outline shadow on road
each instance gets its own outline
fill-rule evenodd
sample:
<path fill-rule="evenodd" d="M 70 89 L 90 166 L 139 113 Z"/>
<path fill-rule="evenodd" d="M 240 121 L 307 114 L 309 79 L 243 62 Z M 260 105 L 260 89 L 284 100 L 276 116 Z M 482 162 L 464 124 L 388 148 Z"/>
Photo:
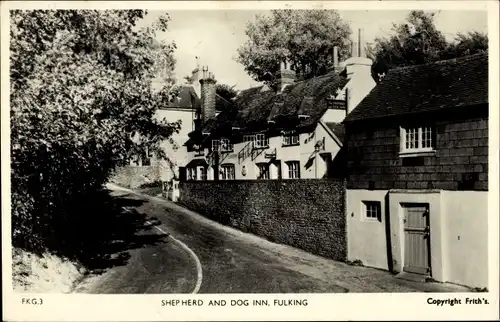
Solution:
<path fill-rule="evenodd" d="M 146 219 L 146 215 L 137 211 L 137 207 L 141 206 L 146 201 L 135 199 L 130 195 L 113 196 L 108 190 L 104 190 L 80 201 L 73 213 L 73 229 L 68 229 L 72 236 L 67 236 L 68 244 L 63 253 L 77 259 L 92 272 L 98 273 L 108 268 L 127 264 L 130 257 L 130 250 L 166 242 L 167 234 L 161 234 L 157 231 L 153 231 L 155 225 L 161 224 L 155 217 Z"/>

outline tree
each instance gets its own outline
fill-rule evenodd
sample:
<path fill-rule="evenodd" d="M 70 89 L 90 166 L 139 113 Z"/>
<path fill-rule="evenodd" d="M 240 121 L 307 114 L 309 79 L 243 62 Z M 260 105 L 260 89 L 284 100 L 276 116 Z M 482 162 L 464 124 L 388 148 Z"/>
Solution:
<path fill-rule="evenodd" d="M 477 31 L 473 31 L 466 34 L 460 33 L 455 37 L 455 41 L 449 44 L 446 50 L 442 54 L 442 59 L 448 59 L 465 56 L 488 51 L 488 38 L 486 34 Z"/>
<path fill-rule="evenodd" d="M 393 24 L 393 35 L 387 38 L 375 38 L 375 45 L 368 48 L 368 56 L 374 60 L 372 70 L 375 79 L 379 79 L 376 75 L 387 72 L 390 68 L 434 62 L 438 60 L 454 58 L 478 52 L 483 50 L 487 50 L 487 36 L 480 33 L 469 33 L 468 35 L 458 34 L 454 43 L 447 42 L 443 34 L 436 28 L 434 20 L 434 13 L 429 13 L 419 10 L 414 10 L 409 13 L 405 23 L 397 24 Z"/>
<path fill-rule="evenodd" d="M 46 247 L 59 247 L 65 241 L 61 237 L 63 231 L 68 230 L 71 235 L 71 214 L 69 209 L 80 196 L 101 188 L 117 164 L 131 153 L 149 147 L 163 156 L 159 143 L 179 130 L 180 123 L 153 119 L 156 108 L 174 95 L 169 91 L 173 84 L 168 84 L 158 93 L 152 92 L 151 81 L 159 69 L 172 69 L 175 62 L 172 55 L 176 43 L 155 42 L 155 33 L 167 30 L 168 15 L 162 16 L 154 26 L 138 28 L 136 23 L 146 15 L 146 10 L 39 10 L 25 11 L 15 10 L 11 12 L 10 46 L 11 164 L 12 212 L 13 245 L 37 252 Z M 168 65 L 159 66 L 154 60 L 160 53 L 169 59 L 161 60 Z"/>
<path fill-rule="evenodd" d="M 228 111 L 234 108 L 234 105 L 232 101 L 238 94 L 238 92 L 235 88 L 235 85 L 231 86 L 230 86 L 226 84 L 217 84 L 216 87 L 216 93 L 221 99 L 221 104 L 218 104 L 217 108 L 221 110 L 221 112 Z"/>
<path fill-rule="evenodd" d="M 254 80 L 261 81 L 273 85 L 275 81 L 266 79 L 266 75 L 275 75 L 279 70 L 280 62 L 287 59 L 300 78 L 305 79 L 324 74 L 330 66 L 334 46 L 338 46 L 340 58 L 346 57 L 349 51 L 349 37 L 351 33 L 349 25 L 343 21 L 335 10 L 272 10 L 270 15 L 257 15 L 255 21 L 247 23 L 246 32 L 249 40 L 238 49 L 237 61 L 243 65 L 245 69 Z"/>

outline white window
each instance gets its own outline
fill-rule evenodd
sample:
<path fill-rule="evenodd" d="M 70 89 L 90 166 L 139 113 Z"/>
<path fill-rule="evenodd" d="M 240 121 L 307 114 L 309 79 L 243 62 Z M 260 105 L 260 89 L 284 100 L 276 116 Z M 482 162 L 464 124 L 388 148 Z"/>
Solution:
<path fill-rule="evenodd" d="M 285 131 L 282 136 L 283 140 L 283 144 L 284 146 L 297 145 L 299 144 L 299 134 L 294 131 Z"/>
<path fill-rule="evenodd" d="M 220 179 L 223 180 L 234 180 L 235 178 L 235 166 L 232 164 L 223 164 L 225 165 L 221 165 L 220 172 Z"/>
<path fill-rule="evenodd" d="M 191 168 L 187 168 L 187 180 L 196 180 L 197 178 L 196 168 L 194 167 L 189 167 Z"/>
<path fill-rule="evenodd" d="M 244 135 L 243 137 L 243 141 L 244 143 L 251 142 L 255 142 L 256 140 L 256 136 L 254 135 Z"/>
<path fill-rule="evenodd" d="M 269 168 L 269 164 L 265 163 L 258 163 L 257 165 L 258 171 L 258 175 L 257 179 L 269 179 L 270 177 Z"/>
<path fill-rule="evenodd" d="M 150 166 L 151 164 L 151 159 L 153 158 L 153 154 L 150 148 L 146 147 L 145 148 L 142 157 L 141 156 L 142 162 L 142 166 Z"/>
<path fill-rule="evenodd" d="M 219 151 L 219 149 L 220 151 L 221 141 L 217 139 L 218 140 L 212 140 L 212 151 Z"/>
<path fill-rule="evenodd" d="M 196 156 L 204 155 L 204 150 L 202 145 L 200 144 L 194 144 L 192 148 L 195 153 Z"/>
<path fill-rule="evenodd" d="M 204 167 L 199 167 L 199 171 L 200 177 L 199 175 L 200 180 L 207 180 L 207 169 Z"/>
<path fill-rule="evenodd" d="M 288 163 L 287 161 L 288 171 L 288 178 L 291 179 L 299 179 L 300 177 L 300 162 L 298 161 L 289 161 Z"/>
<path fill-rule="evenodd" d="M 433 133 L 433 128 L 430 126 L 425 126 L 421 127 L 401 127 L 401 153 L 422 152 L 429 152 L 434 150 Z"/>
<path fill-rule="evenodd" d="M 378 201 L 363 201 L 365 219 L 370 220 L 374 220 L 381 221 L 381 203 Z"/>
<path fill-rule="evenodd" d="M 226 138 L 222 138 L 220 141 L 220 151 L 231 151 L 233 150 L 233 146 L 230 141 L 230 140 Z"/>
<path fill-rule="evenodd" d="M 269 140 L 264 133 L 258 133 L 260 134 L 256 134 L 256 138 L 255 147 L 258 148 L 265 148 L 269 146 Z"/>

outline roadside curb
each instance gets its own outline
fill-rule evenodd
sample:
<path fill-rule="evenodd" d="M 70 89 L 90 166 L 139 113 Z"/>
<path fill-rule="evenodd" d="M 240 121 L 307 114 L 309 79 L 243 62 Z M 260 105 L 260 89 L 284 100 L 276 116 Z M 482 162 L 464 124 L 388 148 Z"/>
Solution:
<path fill-rule="evenodd" d="M 198 293 L 202 283 L 203 277 L 202 270 L 202 266 L 200 261 L 195 252 L 186 245 L 186 244 L 172 236 L 171 234 L 166 232 L 158 226 L 153 226 L 160 232 L 167 235 L 167 237 L 176 243 L 189 254 L 191 258 L 195 261 L 197 273 L 197 281 L 195 286 L 191 294 L 195 294 Z M 149 199 L 155 199 L 155 197 L 137 192 L 130 189 L 119 186 L 115 184 L 110 183 L 106 185 L 115 190 L 119 190 L 134 194 L 138 196 L 145 197 Z M 152 224 L 151 222 L 147 221 L 148 224 Z"/>

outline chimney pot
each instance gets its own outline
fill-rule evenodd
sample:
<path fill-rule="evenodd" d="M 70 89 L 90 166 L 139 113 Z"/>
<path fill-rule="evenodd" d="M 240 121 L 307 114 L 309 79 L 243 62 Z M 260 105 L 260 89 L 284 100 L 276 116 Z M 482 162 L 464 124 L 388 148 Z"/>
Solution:
<path fill-rule="evenodd" d="M 364 35 L 364 30 L 361 28 L 359 28 L 358 31 L 358 47 L 359 45 L 358 52 L 358 56 L 361 57 L 365 57 L 365 52 Z"/>
<path fill-rule="evenodd" d="M 351 57 L 355 57 L 359 56 L 357 54 L 357 43 L 355 41 L 351 41 Z"/>
<path fill-rule="evenodd" d="M 333 51 L 333 66 L 334 68 L 338 67 L 338 62 L 339 64 L 338 59 L 339 59 L 338 54 L 338 46 L 334 46 Z"/>

